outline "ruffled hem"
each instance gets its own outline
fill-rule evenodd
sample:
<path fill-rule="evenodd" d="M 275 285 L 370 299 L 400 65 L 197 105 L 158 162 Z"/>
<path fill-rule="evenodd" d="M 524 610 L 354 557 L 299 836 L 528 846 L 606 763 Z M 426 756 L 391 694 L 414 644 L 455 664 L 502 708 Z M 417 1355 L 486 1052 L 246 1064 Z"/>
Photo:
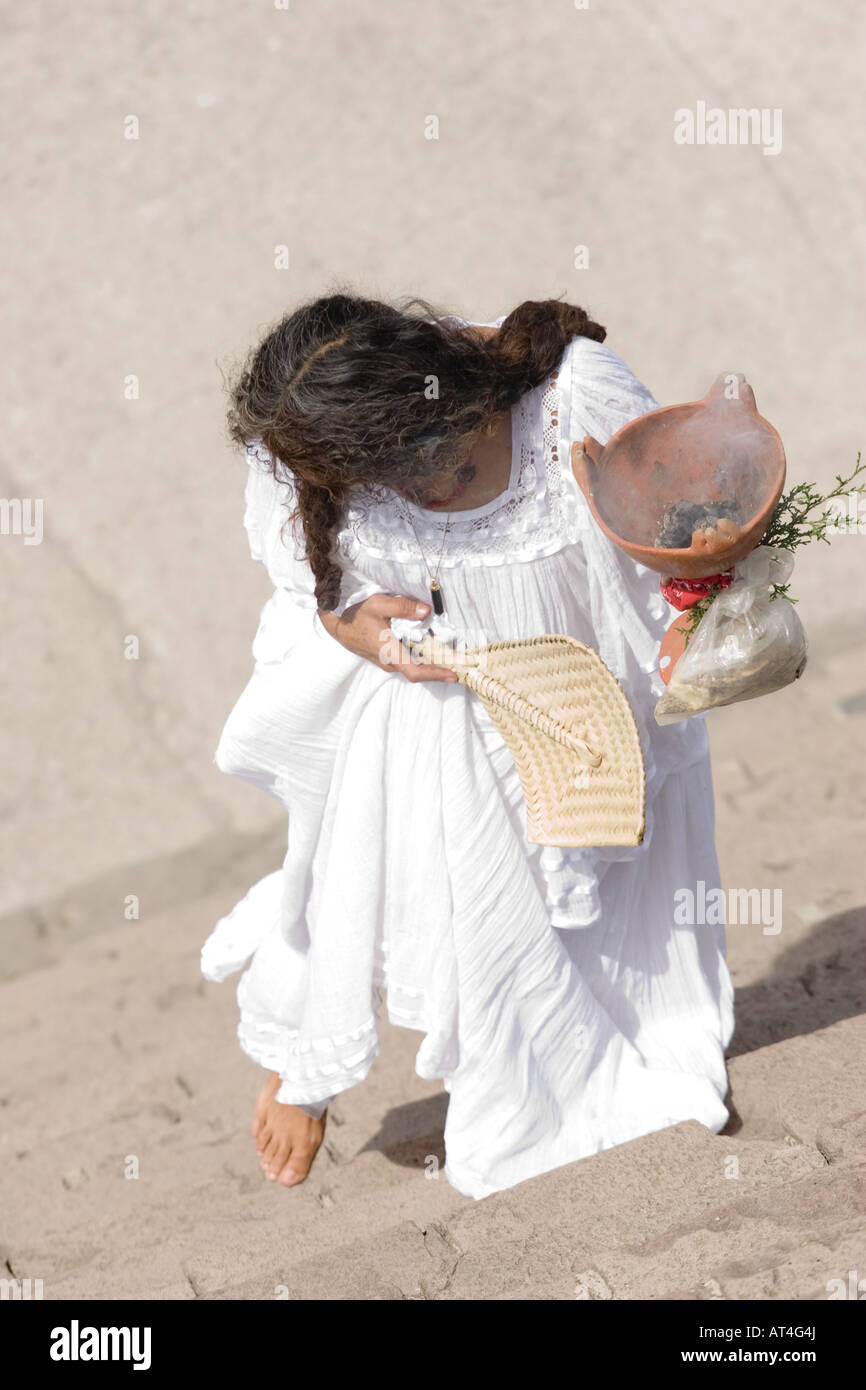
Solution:
<path fill-rule="evenodd" d="M 396 978 L 389 962 L 388 945 L 377 946 L 370 978 L 371 1001 L 368 1016 L 354 1029 L 333 1033 L 304 1034 L 301 1027 L 276 1021 L 253 1005 L 250 969 L 244 971 L 236 991 L 240 1015 L 237 1034 L 241 1050 L 262 1068 L 279 1073 L 283 1084 L 276 1097 L 283 1102 L 304 1105 L 330 1098 L 364 1080 L 379 1052 L 378 1008 L 384 1002 L 389 1023 L 426 1034 L 417 1057 L 417 1073 L 427 1079 L 444 1078 L 458 1063 L 458 1047 L 452 1031 L 431 1015 L 427 993 Z M 201 950 L 201 972 L 208 981 L 221 982 L 241 970 L 272 936 L 283 946 L 280 905 L 282 871 L 276 871 L 255 884 L 227 915 L 218 921 Z M 300 1019 L 303 1009 L 303 991 L 295 990 L 294 1014 Z"/>
<path fill-rule="evenodd" d="M 261 1066 L 280 1075 L 282 1084 L 278 1097 L 282 1103 L 311 1104 L 332 1097 L 364 1080 L 379 1052 L 378 1028 L 375 1012 L 356 1030 L 348 1034 L 306 1039 L 299 1045 L 299 1032 L 259 1017 L 246 1004 L 243 978 L 238 989 L 240 1016 L 237 1038 L 244 1053 Z"/>
<path fill-rule="evenodd" d="M 374 1009 L 359 1028 L 348 1034 L 309 1038 L 299 1047 L 299 1030 L 276 1024 L 247 1007 L 243 978 L 238 989 L 240 1017 L 237 1033 L 241 1051 L 260 1066 L 281 1076 L 282 1084 L 276 1098 L 282 1103 L 305 1105 L 331 1098 L 365 1080 L 379 1053 L 380 1047 L 377 1015 Z M 416 1060 L 416 1073 L 427 1080 L 444 1079 L 457 1064 L 458 1052 L 454 1039 L 442 1037 L 433 1021 L 429 1019 L 421 992 L 396 984 L 388 985 L 384 973 L 377 971 L 374 978 L 374 994 L 377 1004 L 384 1000 L 388 1021 L 393 1025 L 426 1034 Z"/>

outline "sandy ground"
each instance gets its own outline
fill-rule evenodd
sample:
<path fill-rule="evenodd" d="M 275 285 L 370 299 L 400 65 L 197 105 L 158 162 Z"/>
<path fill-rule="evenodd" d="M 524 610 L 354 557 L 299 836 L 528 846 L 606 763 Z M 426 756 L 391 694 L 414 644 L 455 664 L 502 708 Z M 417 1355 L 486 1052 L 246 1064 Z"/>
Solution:
<path fill-rule="evenodd" d="M 1 725 L 3 1109 L 7 1223 L 0 1258 L 87 1296 L 266 1295 L 223 1274 L 204 1190 L 177 1189 L 177 1211 L 200 1210 L 195 1260 L 168 1254 L 124 1285 L 117 1262 L 152 1225 L 156 1189 L 126 1218 L 116 1186 L 118 1156 L 157 1143 L 165 1176 L 212 1131 L 232 1149 L 210 1178 L 236 1172 L 220 1208 L 242 1246 L 242 1220 L 267 1213 L 243 1133 L 256 1075 L 234 1048 L 232 988 L 207 989 L 195 978 L 197 951 L 214 918 L 280 859 L 280 808 L 212 767 L 218 733 L 250 670 L 249 646 L 268 581 L 249 561 L 241 525 L 243 465 L 224 443 L 221 374 L 287 306 L 344 282 L 381 297 L 414 292 L 476 319 L 492 319 L 525 298 L 564 294 L 609 326 L 608 342 L 666 404 L 702 395 L 720 370 L 744 371 L 786 444 L 790 482 L 850 472 L 863 441 L 862 9 L 846 0 L 826 15 L 792 3 L 550 3 L 546 0 L 325 0 L 321 4 L 88 4 L 6 15 L 2 90 L 7 204 L 0 268 L 6 332 L 2 495 L 43 502 L 43 542 L 3 533 L 5 672 Z M 820 1127 L 838 1119 L 847 1137 L 821 1181 L 859 1161 L 857 1105 L 842 1079 L 863 1066 L 864 985 L 854 960 L 862 935 L 866 728 L 866 597 L 860 584 L 866 533 L 814 547 L 797 562 L 794 590 L 811 643 L 808 672 L 794 688 L 711 717 L 719 845 L 726 885 L 783 890 L 782 932 L 743 926 L 729 932 L 740 1022 L 733 1047 L 753 1143 L 770 1145 L 767 1183 L 788 1182 L 784 1146 L 791 1134 L 810 1170 Z M 344 1104 L 343 1141 L 331 1154 L 344 1201 L 364 1201 L 339 1238 L 365 1240 L 392 1224 L 395 1164 L 407 1181 L 406 1218 L 424 1231 L 431 1198 L 404 1146 L 427 1143 L 441 1121 L 441 1094 L 410 1075 L 416 1035 L 389 1036 L 376 1079 Z M 782 148 L 675 144 L 673 112 L 699 103 L 782 111 Z M 780 1282 L 706 1295 L 699 1247 L 688 1279 L 672 1265 L 663 1287 L 689 1296 L 820 1297 L 835 1255 Z M 304 1256 L 336 1288 L 324 1258 L 332 1181 L 319 1178 Z M 769 1092 L 761 1109 L 762 1059 L 798 1081 L 799 1130 Z M 480 1277 L 458 1294 L 449 1272 L 422 1296 L 515 1297 Z M 208 1060 L 194 1106 L 181 1085 L 207 1039 Z M 657 1297 L 609 1272 L 600 1296 Z M 372 1261 L 378 1270 L 404 1269 L 399 1238 Z M 690 1173 L 689 1137 L 663 1161 Z M 437 1188 L 435 1220 L 461 1205 Z M 383 1286 L 415 1298 L 411 1272 Z M 833 1053 L 833 1083 L 822 1084 L 822 1047 Z M 89 1246 L 95 1211 L 115 1214 Z M 123 916 L 129 894 L 140 898 L 138 921 Z"/>

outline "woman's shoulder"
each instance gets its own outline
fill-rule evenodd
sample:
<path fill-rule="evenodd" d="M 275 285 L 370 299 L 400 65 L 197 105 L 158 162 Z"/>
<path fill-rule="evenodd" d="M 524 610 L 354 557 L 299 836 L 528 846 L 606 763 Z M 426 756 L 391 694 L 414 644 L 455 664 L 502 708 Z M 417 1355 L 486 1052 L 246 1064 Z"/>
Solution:
<path fill-rule="evenodd" d="M 658 408 L 658 403 L 649 388 L 619 354 L 606 344 L 577 335 L 567 347 L 559 368 L 560 377 L 565 379 L 571 398 L 572 419 L 575 426 L 583 427 L 589 417 L 590 424 L 613 431 L 628 420 Z M 584 433 L 595 433 L 595 429 L 584 429 Z"/>
<path fill-rule="evenodd" d="M 255 439 L 245 446 L 247 469 L 244 496 L 245 500 L 244 523 L 252 558 L 266 565 L 273 578 L 274 572 L 286 563 L 288 538 L 283 529 L 285 521 L 291 516 L 295 502 L 295 492 L 290 482 L 275 477 L 273 456 L 260 439 Z M 292 535 L 297 542 L 297 530 L 293 527 Z"/>
<path fill-rule="evenodd" d="M 580 380 L 608 382 L 629 386 L 636 386 L 644 391 L 648 389 L 637 376 L 631 366 L 610 345 L 577 334 L 566 347 L 562 365 L 569 365 L 573 377 Z"/>

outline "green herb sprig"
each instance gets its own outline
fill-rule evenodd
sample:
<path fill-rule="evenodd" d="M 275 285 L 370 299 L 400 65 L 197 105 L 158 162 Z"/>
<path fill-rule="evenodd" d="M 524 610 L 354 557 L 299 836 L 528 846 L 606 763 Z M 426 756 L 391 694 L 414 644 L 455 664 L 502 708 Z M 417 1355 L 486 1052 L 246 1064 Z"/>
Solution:
<path fill-rule="evenodd" d="M 825 505 L 836 499 L 866 492 L 866 481 L 855 485 L 854 480 L 866 470 L 866 462 L 862 462 L 858 451 L 856 467 L 847 478 L 835 474 L 837 487 L 823 495 L 813 483 L 799 483 L 781 496 L 774 509 L 760 545 L 792 551 L 814 540 L 830 543 L 829 531 L 837 532 L 856 528 L 856 518 L 842 518 L 836 508 Z M 704 598 L 683 614 L 685 621 L 681 626 L 687 646 L 700 622 L 719 593 L 724 590 L 716 584 Z M 773 584 L 769 601 L 783 595 L 792 603 L 798 602 L 789 593 L 790 584 Z M 819 506 L 825 508 L 818 517 L 812 515 Z"/>

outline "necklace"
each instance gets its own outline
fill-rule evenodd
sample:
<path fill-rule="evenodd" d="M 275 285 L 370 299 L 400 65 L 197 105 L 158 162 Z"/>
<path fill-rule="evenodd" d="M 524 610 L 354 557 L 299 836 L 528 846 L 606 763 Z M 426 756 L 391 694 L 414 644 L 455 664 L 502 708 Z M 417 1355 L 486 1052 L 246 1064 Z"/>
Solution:
<path fill-rule="evenodd" d="M 441 616 L 444 612 L 444 601 L 438 577 L 445 545 L 450 526 L 451 512 L 447 516 L 435 574 L 431 572 L 410 511 L 407 506 L 406 513 L 408 518 L 430 579 L 430 590 L 432 607 L 435 614 Z"/>

